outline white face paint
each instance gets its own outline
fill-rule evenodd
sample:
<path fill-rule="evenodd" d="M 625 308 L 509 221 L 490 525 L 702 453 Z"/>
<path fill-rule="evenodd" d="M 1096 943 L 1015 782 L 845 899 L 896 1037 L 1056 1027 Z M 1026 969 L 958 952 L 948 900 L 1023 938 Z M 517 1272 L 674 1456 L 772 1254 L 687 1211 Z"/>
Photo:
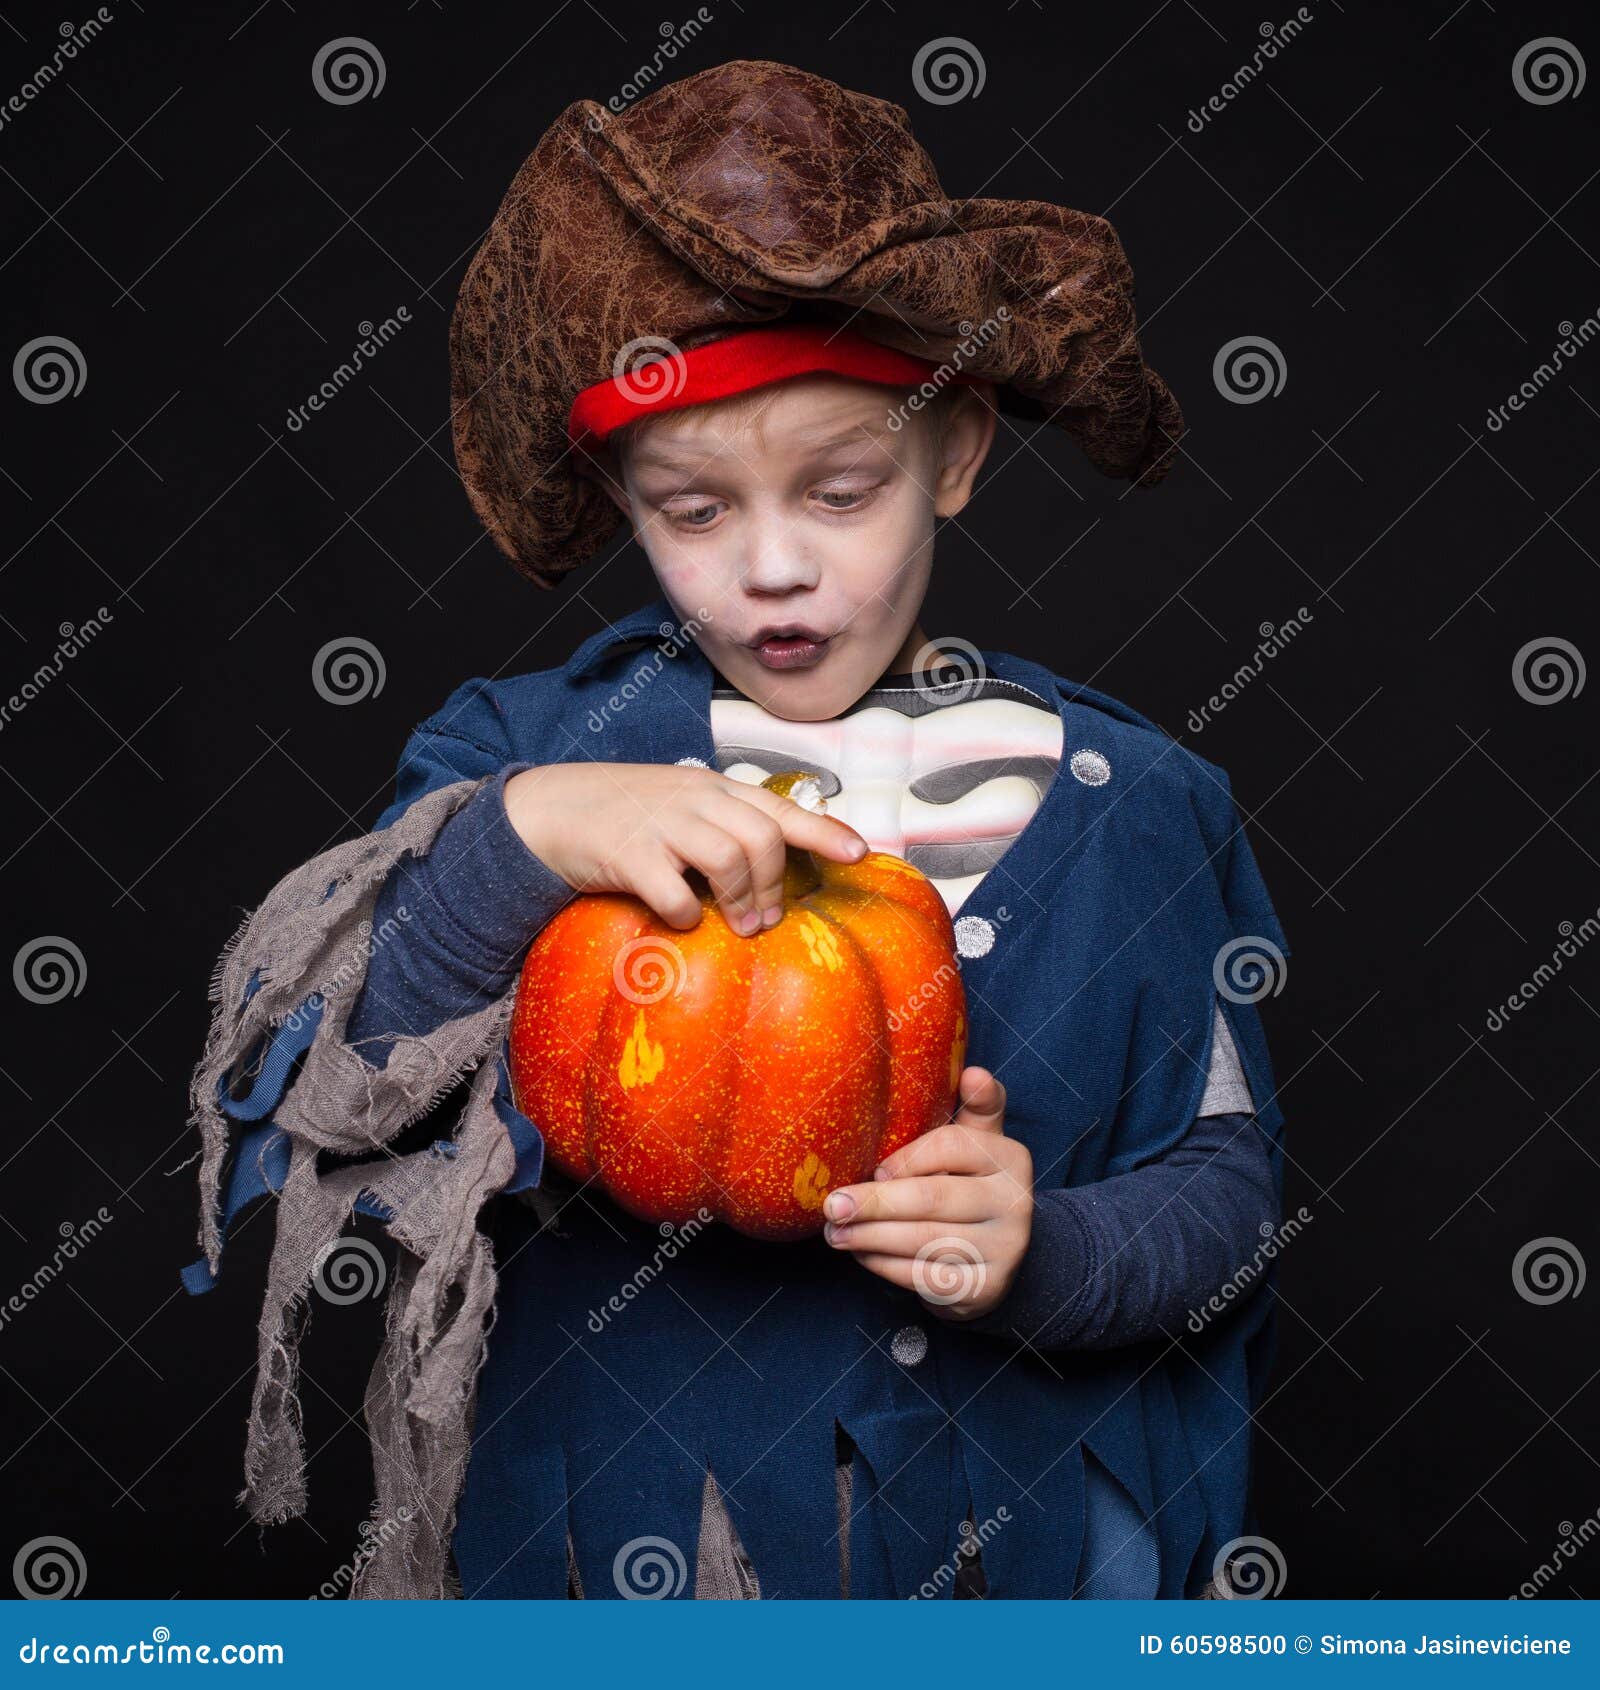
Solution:
<path fill-rule="evenodd" d="M 843 819 L 875 848 L 903 857 L 932 879 L 952 916 L 1025 828 L 1056 772 L 1062 754 L 1062 728 L 1058 710 L 1023 686 L 993 677 L 936 682 L 926 677 L 886 676 L 842 715 L 822 721 L 797 721 L 773 715 L 729 686 L 713 692 L 710 722 L 722 773 L 757 784 L 774 770 L 799 767 L 818 775 L 829 815 Z"/>

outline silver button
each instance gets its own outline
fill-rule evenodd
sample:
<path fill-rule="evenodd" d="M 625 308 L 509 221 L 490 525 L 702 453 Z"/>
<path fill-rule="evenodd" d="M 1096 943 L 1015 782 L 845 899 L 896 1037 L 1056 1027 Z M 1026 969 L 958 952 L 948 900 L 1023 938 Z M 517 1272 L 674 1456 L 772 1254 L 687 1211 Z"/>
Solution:
<path fill-rule="evenodd" d="M 890 1352 L 893 1358 L 903 1366 L 910 1367 L 917 1365 L 925 1358 L 928 1350 L 928 1335 L 920 1325 L 910 1324 L 898 1330 L 891 1339 Z"/>
<path fill-rule="evenodd" d="M 1111 767 L 1107 758 L 1095 749 L 1080 749 L 1072 754 L 1069 765 L 1072 774 L 1082 783 L 1093 786 L 1105 784 L 1111 778 Z"/>

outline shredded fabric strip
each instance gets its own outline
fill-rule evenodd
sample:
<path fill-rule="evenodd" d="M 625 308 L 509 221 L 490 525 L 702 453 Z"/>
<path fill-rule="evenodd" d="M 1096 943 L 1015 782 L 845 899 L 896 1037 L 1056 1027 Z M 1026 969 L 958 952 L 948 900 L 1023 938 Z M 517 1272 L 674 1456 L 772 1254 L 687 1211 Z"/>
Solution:
<path fill-rule="evenodd" d="M 264 1040 L 316 997 L 325 1004 L 320 1025 L 272 1120 L 290 1139 L 290 1162 L 278 1204 L 239 1500 L 259 1524 L 277 1523 L 305 1513 L 307 1492 L 298 1374 L 299 1338 L 315 1276 L 363 1195 L 386 1209 L 399 1263 L 385 1294 L 386 1332 L 366 1389 L 365 1412 L 375 1470 L 374 1518 L 385 1522 L 351 1588 L 355 1599 L 458 1598 L 449 1549 L 469 1454 L 477 1378 L 485 1358 L 496 1285 L 492 1246 L 477 1224 L 482 1206 L 512 1181 L 516 1151 L 494 1106 L 498 1053 L 509 1025 L 515 991 L 422 1037 L 399 1036 L 384 1069 L 373 1068 L 343 1039 L 346 1022 L 365 981 L 376 892 L 404 854 L 426 855 L 444 822 L 485 783 L 479 779 L 441 787 L 418 800 L 387 828 L 324 851 L 283 878 L 225 946 L 211 980 L 212 1024 L 191 1084 L 192 1122 L 201 1135 L 199 1238 L 214 1274 L 222 1255 L 221 1182 L 230 1126 L 218 1103 L 221 1090 Z M 401 1155 L 388 1147 L 463 1082 L 471 1088 L 452 1141 Z M 321 1153 L 369 1159 L 324 1170 Z"/>

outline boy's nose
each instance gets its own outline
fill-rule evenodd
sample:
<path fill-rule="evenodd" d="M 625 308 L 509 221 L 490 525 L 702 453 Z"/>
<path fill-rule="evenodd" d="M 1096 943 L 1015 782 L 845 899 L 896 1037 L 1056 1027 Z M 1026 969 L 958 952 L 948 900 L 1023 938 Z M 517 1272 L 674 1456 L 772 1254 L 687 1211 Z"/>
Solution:
<path fill-rule="evenodd" d="M 751 535 L 748 542 L 747 561 L 742 583 L 748 590 L 768 594 L 776 594 L 817 585 L 818 574 L 814 564 L 807 558 L 797 536 L 789 524 L 777 524 L 770 530 Z"/>

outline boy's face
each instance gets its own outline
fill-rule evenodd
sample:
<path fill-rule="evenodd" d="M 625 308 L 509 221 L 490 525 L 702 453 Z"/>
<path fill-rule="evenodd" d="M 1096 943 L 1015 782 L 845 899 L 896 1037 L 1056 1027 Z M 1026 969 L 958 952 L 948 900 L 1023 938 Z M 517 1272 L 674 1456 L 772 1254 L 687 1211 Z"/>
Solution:
<path fill-rule="evenodd" d="M 965 505 L 996 428 L 988 389 L 947 391 L 936 405 L 907 413 L 900 390 L 827 374 L 793 378 L 729 400 L 663 414 L 628 430 L 618 450 L 597 459 L 603 484 L 628 515 L 663 591 L 681 618 L 710 612 L 695 638 L 724 679 L 777 716 L 817 721 L 839 714 L 888 668 L 911 669 L 927 638 L 916 622 L 929 580 L 936 517 L 953 515 Z M 798 628 L 813 639 L 768 638 Z"/>

